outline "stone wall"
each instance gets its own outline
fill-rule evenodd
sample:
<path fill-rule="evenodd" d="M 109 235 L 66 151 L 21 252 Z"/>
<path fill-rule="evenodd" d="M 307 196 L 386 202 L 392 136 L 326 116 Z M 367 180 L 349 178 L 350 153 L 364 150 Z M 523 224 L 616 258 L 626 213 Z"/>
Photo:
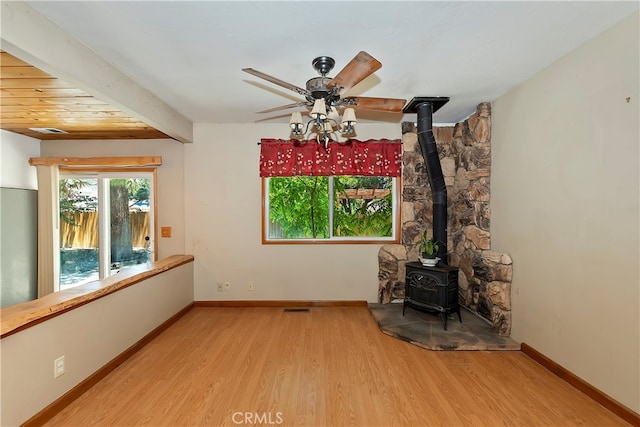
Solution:
<path fill-rule="evenodd" d="M 452 127 L 433 127 L 434 134 L 447 187 L 448 207 L 448 250 L 449 264 L 460 268 L 459 279 L 459 295 L 461 304 L 489 320 L 500 335 L 509 336 L 511 327 L 510 297 L 512 270 L 512 263 L 509 255 L 491 251 L 490 227 L 491 123 L 491 107 L 489 103 L 480 103 L 472 116 Z M 406 122 L 402 124 L 403 158 L 402 209 L 402 243 L 398 245 L 384 245 L 379 252 L 379 301 L 384 304 L 404 297 L 405 262 L 418 261 L 420 237 L 424 229 L 432 234 L 432 197 L 425 164 L 418 141 L 415 124 Z"/>

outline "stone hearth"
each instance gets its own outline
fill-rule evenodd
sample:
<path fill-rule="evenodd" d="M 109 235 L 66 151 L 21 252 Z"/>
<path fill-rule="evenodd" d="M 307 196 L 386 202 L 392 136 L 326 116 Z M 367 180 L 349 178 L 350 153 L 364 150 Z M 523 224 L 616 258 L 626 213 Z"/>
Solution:
<path fill-rule="evenodd" d="M 429 350 L 449 351 L 520 350 L 520 344 L 510 338 L 497 335 L 488 321 L 463 308 L 461 312 L 462 322 L 459 322 L 456 314 L 450 316 L 448 323 L 448 330 L 444 331 L 439 315 L 407 308 L 404 317 L 402 313 L 402 304 L 390 303 L 392 304 L 369 304 L 369 310 L 383 333 L 406 341 Z"/>

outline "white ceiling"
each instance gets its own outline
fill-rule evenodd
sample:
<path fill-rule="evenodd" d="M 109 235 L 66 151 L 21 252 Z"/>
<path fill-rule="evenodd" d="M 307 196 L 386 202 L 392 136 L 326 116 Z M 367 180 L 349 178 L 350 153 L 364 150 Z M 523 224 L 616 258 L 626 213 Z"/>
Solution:
<path fill-rule="evenodd" d="M 318 76 L 310 63 L 317 56 L 326 55 L 335 58 L 336 65 L 330 76 L 334 75 L 362 49 L 382 62 L 382 68 L 345 94 L 410 99 L 416 96 L 449 96 L 452 100 L 433 116 L 436 123 L 453 123 L 468 117 L 480 102 L 494 100 L 566 54 L 639 9 L 639 2 L 503 2 L 301 1 L 195 1 L 69 1 L 27 1 L 31 6 L 193 122 L 226 123 L 285 122 L 291 110 L 260 115 L 254 112 L 303 100 L 295 93 L 242 72 L 240 68 L 251 67 L 303 88 L 307 79 Z M 414 115 L 360 113 L 359 118 L 397 122 L 416 119 Z"/>

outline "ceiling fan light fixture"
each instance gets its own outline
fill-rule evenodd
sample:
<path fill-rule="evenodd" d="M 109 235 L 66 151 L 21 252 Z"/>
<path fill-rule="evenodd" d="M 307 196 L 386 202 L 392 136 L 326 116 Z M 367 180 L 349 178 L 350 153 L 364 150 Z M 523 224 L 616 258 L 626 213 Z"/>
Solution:
<path fill-rule="evenodd" d="M 310 114 L 313 119 L 318 120 L 325 120 L 327 116 L 327 111 L 326 107 L 325 100 L 321 98 L 322 99 L 316 99 L 314 103 L 313 108 Z"/>
<path fill-rule="evenodd" d="M 348 122 L 355 124 L 357 121 L 355 113 L 355 110 L 352 108 L 346 108 L 344 111 L 342 119 L 342 123 L 350 123 Z"/>
<path fill-rule="evenodd" d="M 290 122 L 290 126 L 294 135 L 298 136 L 302 134 L 302 132 L 304 125 L 302 121 L 302 117 L 300 112 L 293 112 L 291 116 Z"/>
<path fill-rule="evenodd" d="M 326 110 L 326 102 L 322 99 L 318 99 L 314 105 L 314 110 L 310 113 L 311 119 L 305 125 L 302 121 L 302 117 L 300 112 L 293 112 L 290 119 L 290 127 L 293 138 L 302 139 L 308 132 L 315 133 L 317 142 L 327 147 L 330 140 L 335 137 L 338 131 L 341 136 L 346 137 L 352 137 L 355 133 L 356 118 L 354 109 L 350 108 L 345 109 L 342 119 L 339 115 L 335 107 L 330 107 L 330 112 L 323 114 L 321 113 Z"/>
<path fill-rule="evenodd" d="M 400 113 L 406 101 L 405 99 L 365 97 L 343 97 L 343 94 L 372 74 L 382 66 L 380 62 L 365 51 L 361 51 L 333 77 L 326 76 L 333 69 L 335 62 L 333 58 L 326 56 L 316 57 L 312 62 L 312 66 L 321 75 L 307 80 L 306 88 L 302 88 L 251 68 L 243 68 L 242 71 L 263 79 L 304 96 L 306 101 L 266 110 L 259 113 L 271 112 L 293 107 L 312 106 L 312 110 L 309 114 L 311 119 L 304 125 L 300 113 L 293 113 L 289 124 L 295 138 L 303 139 L 308 132 L 316 134 L 316 140 L 327 147 L 330 140 L 338 134 L 344 137 L 351 137 L 355 135 L 355 125 L 357 121 L 354 108 L 345 108 L 342 119 L 338 113 L 336 107 L 356 106 L 360 109 L 386 112 L 391 113 Z"/>
<path fill-rule="evenodd" d="M 343 114 L 341 123 L 342 127 L 342 133 L 345 135 L 349 135 L 355 132 L 354 126 L 357 122 L 354 108 L 346 108 Z"/>

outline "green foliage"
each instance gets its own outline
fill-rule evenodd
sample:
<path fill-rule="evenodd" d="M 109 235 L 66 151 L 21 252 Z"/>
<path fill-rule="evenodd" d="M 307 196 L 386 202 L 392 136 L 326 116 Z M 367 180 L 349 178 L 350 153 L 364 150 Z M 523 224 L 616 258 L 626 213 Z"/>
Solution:
<path fill-rule="evenodd" d="M 146 186 L 143 186 L 137 189 L 134 194 L 134 198 L 138 201 L 148 201 L 150 196 L 149 181 L 150 180 L 146 180 Z"/>
<path fill-rule="evenodd" d="M 329 177 L 285 177 L 285 178 L 269 178 L 269 238 L 297 239 L 302 238 L 329 238 Z M 346 195 L 346 189 L 392 189 L 392 179 L 387 177 L 367 177 L 341 176 L 333 178 L 333 235 L 343 237 L 362 237 L 366 236 L 387 237 L 392 235 L 392 195 L 390 194 L 381 199 L 349 199 Z"/>
<path fill-rule="evenodd" d="M 131 206 L 137 202 L 149 200 L 150 192 L 150 179 L 146 178 L 114 178 L 110 179 L 110 186 L 124 186 L 128 192 L 129 205 Z"/>
<path fill-rule="evenodd" d="M 271 223 L 270 232 L 270 238 L 294 239 L 299 238 L 327 238 L 329 234 L 328 207 L 328 177 L 310 177 L 296 176 L 298 177 L 269 178 L 269 215 Z"/>
<path fill-rule="evenodd" d="M 428 257 L 432 257 L 436 255 L 439 248 L 439 243 L 432 238 L 428 238 L 427 234 L 427 230 L 425 230 L 422 235 L 421 246 L 422 250 L 422 254 Z"/>
<path fill-rule="evenodd" d="M 72 225 L 76 225 L 74 221 L 74 214 L 77 212 L 86 212 L 95 211 L 97 207 L 97 198 L 83 193 L 82 190 L 88 187 L 95 185 L 96 179 L 81 179 L 69 178 L 69 179 L 59 179 L 59 207 L 61 220 Z"/>
<path fill-rule="evenodd" d="M 345 190 L 350 189 L 392 189 L 392 179 L 387 177 L 369 177 L 341 176 L 334 178 L 334 235 L 346 237 L 364 237 L 368 236 L 381 237 L 391 237 L 393 228 L 392 219 L 392 193 L 381 199 L 348 199 Z"/>
<path fill-rule="evenodd" d="M 61 178 L 59 181 L 59 201 L 60 217 L 62 221 L 76 226 L 74 219 L 75 212 L 89 212 L 96 211 L 98 202 L 96 195 L 88 195 L 86 191 L 90 187 L 97 186 L 97 178 L 86 178 L 82 179 L 74 178 Z M 148 201 L 150 197 L 150 179 L 146 178 L 115 178 L 110 180 L 110 186 L 121 186 L 126 188 L 128 192 L 128 202 L 130 206 L 140 201 Z"/>

